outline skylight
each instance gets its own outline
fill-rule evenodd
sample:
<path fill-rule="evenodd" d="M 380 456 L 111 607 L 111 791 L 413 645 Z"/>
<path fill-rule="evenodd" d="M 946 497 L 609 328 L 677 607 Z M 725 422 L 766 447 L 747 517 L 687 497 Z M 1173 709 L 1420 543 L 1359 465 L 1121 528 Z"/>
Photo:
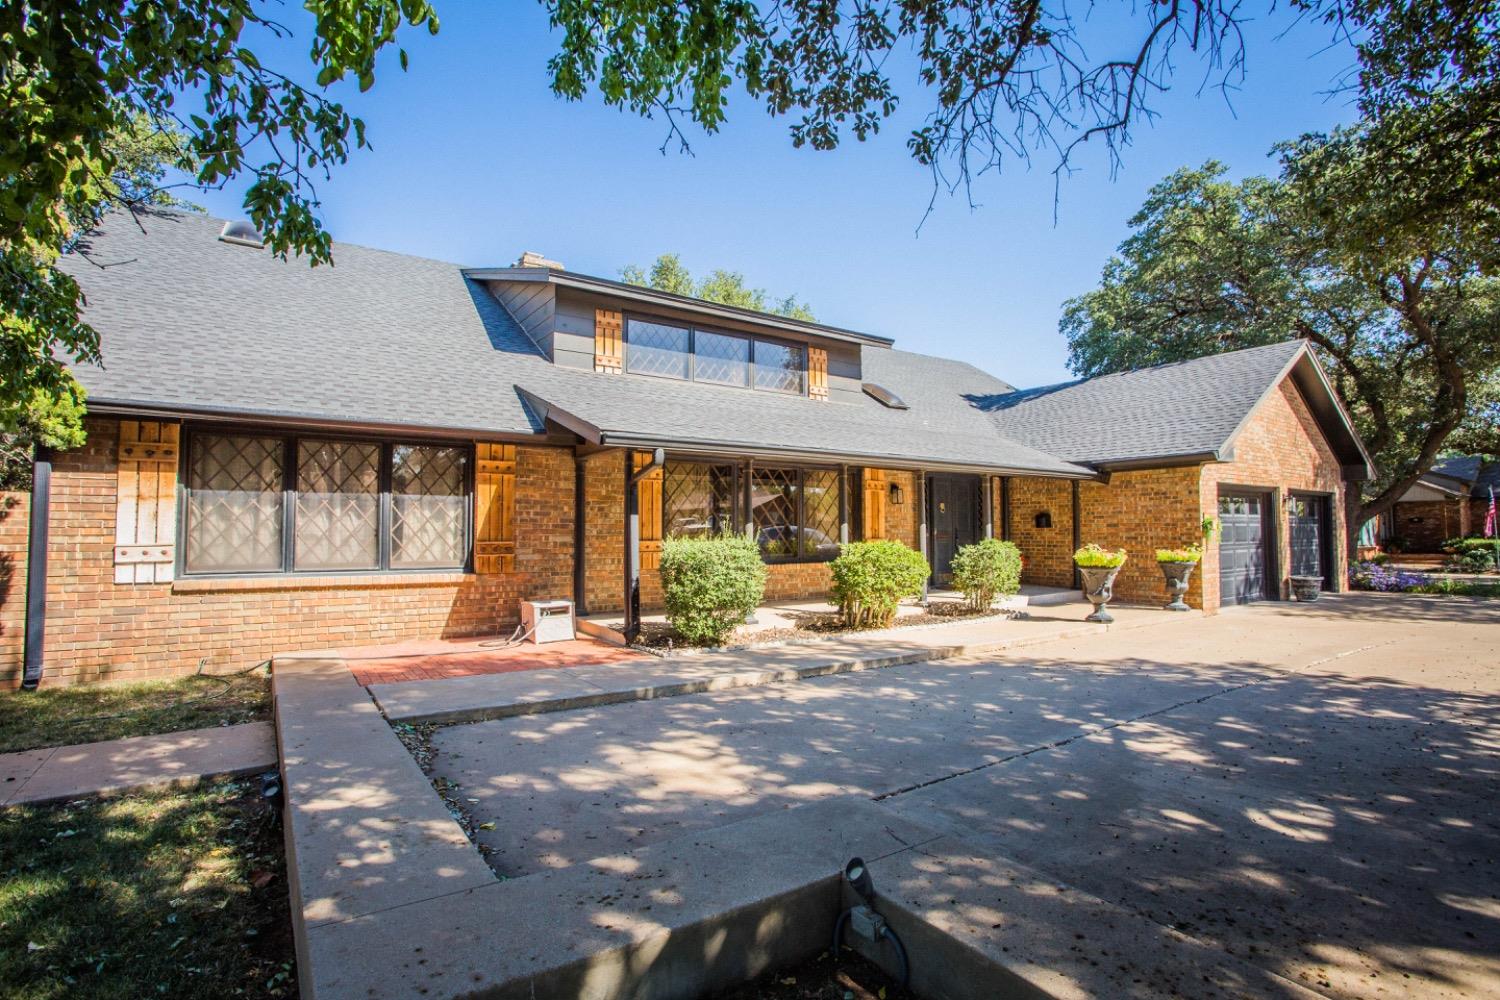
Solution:
<path fill-rule="evenodd" d="M 242 220 L 226 222 L 219 237 L 222 242 L 259 249 L 264 247 L 264 239 L 251 223 Z"/>
<path fill-rule="evenodd" d="M 909 405 L 898 395 L 889 389 L 877 383 L 869 382 L 863 382 L 862 387 L 865 393 L 889 408 L 903 410 L 909 409 Z"/>

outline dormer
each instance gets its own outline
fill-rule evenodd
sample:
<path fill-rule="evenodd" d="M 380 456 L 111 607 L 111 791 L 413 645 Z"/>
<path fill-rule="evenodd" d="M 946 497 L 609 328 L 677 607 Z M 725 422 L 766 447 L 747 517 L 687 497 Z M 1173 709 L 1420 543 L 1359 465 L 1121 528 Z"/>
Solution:
<path fill-rule="evenodd" d="M 803 396 L 816 401 L 856 401 L 863 389 L 862 350 L 890 348 L 891 340 L 818 323 L 728 306 L 639 286 L 569 272 L 558 262 L 528 251 L 512 268 L 471 269 L 465 273 L 491 292 L 539 348 L 557 366 L 628 378 L 691 382 L 734 389 Z"/>

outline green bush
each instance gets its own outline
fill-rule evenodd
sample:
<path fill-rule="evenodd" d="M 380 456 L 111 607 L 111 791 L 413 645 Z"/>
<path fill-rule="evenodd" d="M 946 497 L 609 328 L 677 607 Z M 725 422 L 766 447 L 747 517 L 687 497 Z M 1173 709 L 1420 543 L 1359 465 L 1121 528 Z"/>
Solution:
<path fill-rule="evenodd" d="M 1016 544 L 994 539 L 986 539 L 977 543 L 960 547 L 951 562 L 954 586 L 963 592 L 970 607 L 977 611 L 989 609 L 996 596 L 1008 596 L 1018 593 L 1020 584 L 1021 556 Z"/>
<path fill-rule="evenodd" d="M 1449 572 L 1477 574 L 1489 572 L 1496 567 L 1495 557 L 1489 551 L 1478 548 L 1463 547 L 1450 554 L 1445 561 L 1444 569 Z"/>
<path fill-rule="evenodd" d="M 1090 568 L 1115 568 L 1123 565 L 1128 557 L 1125 549 L 1113 550 L 1104 549 L 1096 543 L 1090 543 L 1076 550 L 1073 556 L 1076 566 Z"/>
<path fill-rule="evenodd" d="M 1442 550 L 1459 560 L 1467 563 L 1470 568 L 1465 571 L 1482 572 L 1488 569 L 1500 568 L 1500 538 L 1470 537 L 1448 539 L 1442 543 Z"/>
<path fill-rule="evenodd" d="M 1187 547 L 1178 549 L 1156 549 L 1155 554 L 1156 560 L 1160 563 L 1198 563 L 1202 557 L 1202 549 L 1197 545 L 1192 545 Z"/>
<path fill-rule="evenodd" d="M 660 571 L 668 621 L 679 635 L 690 644 L 720 645 L 759 606 L 764 593 L 766 569 L 754 540 L 737 533 L 708 538 L 667 538 L 663 544 Z"/>
<path fill-rule="evenodd" d="M 830 564 L 833 578 L 832 602 L 840 607 L 845 624 L 856 628 L 889 626 L 894 620 L 899 601 L 921 594 L 930 573 L 925 557 L 901 543 L 890 539 L 844 544 L 840 555 Z"/>

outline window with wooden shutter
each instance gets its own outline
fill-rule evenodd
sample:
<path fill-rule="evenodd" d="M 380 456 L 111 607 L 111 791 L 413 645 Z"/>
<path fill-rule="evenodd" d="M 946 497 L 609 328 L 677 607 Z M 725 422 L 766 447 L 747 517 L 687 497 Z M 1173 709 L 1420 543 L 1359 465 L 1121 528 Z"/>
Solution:
<path fill-rule="evenodd" d="M 810 348 L 808 353 L 809 395 L 812 399 L 827 401 L 829 392 L 828 379 L 828 357 L 826 349 L 816 348 Z"/>
<path fill-rule="evenodd" d="M 623 320 L 621 312 L 596 308 L 595 343 L 595 372 L 618 374 L 623 371 Z"/>
<path fill-rule="evenodd" d="M 864 540 L 884 539 L 885 535 L 885 514 L 888 492 L 887 476 L 885 470 L 865 469 L 863 475 L 864 480 L 863 497 L 863 532 Z"/>
<path fill-rule="evenodd" d="M 640 567 L 644 570 L 659 568 L 662 552 L 663 508 L 663 469 L 658 466 L 637 483 L 640 532 Z M 651 463 L 652 456 L 651 452 L 634 452 L 632 471 L 638 471 Z"/>
<path fill-rule="evenodd" d="M 180 426 L 171 423 L 122 420 L 117 456 L 117 518 L 114 554 L 115 580 L 117 584 L 165 583 L 173 579 L 175 559 L 176 497 Z"/>
<path fill-rule="evenodd" d="M 515 490 L 516 446 L 512 444 L 479 443 L 476 449 L 477 457 L 475 483 L 475 543 L 474 570 L 480 574 L 510 573 L 515 571 Z"/>

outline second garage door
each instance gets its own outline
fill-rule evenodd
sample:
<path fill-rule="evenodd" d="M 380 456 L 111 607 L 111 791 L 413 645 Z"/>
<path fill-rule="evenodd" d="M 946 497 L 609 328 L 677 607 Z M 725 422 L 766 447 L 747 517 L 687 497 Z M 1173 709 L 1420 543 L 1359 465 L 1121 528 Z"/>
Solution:
<path fill-rule="evenodd" d="M 1266 599 L 1266 537 L 1265 518 L 1267 503 L 1266 495 L 1255 493 L 1222 493 L 1219 498 L 1219 516 L 1221 527 L 1219 551 L 1221 599 L 1222 604 L 1240 604 Z"/>

